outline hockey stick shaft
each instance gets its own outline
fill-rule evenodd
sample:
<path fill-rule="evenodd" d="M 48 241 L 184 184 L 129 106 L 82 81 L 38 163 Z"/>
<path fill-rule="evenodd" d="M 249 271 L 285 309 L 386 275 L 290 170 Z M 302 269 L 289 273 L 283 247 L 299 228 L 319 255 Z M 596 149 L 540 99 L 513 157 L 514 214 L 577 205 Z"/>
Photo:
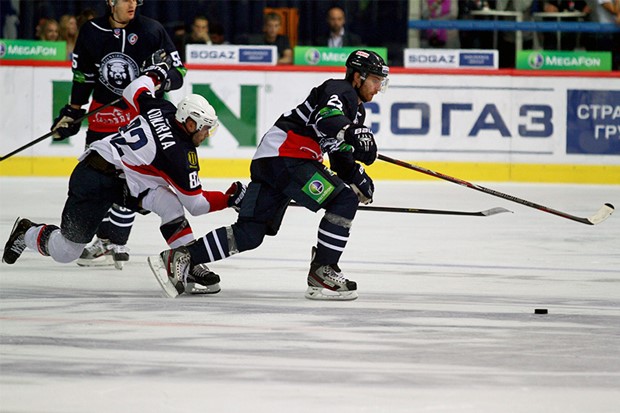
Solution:
<path fill-rule="evenodd" d="M 578 222 L 589 225 L 594 225 L 600 223 L 610 216 L 614 209 L 612 204 L 606 203 L 593 217 L 585 218 L 576 216 L 545 206 L 523 199 L 491 189 L 457 178 L 446 175 L 442 173 L 433 171 L 429 169 L 379 154 L 377 159 L 419 172 L 463 186 L 498 197 L 536 209 Z"/>
<path fill-rule="evenodd" d="M 481 211 L 464 211 L 446 210 L 424 209 L 416 208 L 394 207 L 375 206 L 365 205 L 359 205 L 358 210 L 366 211 L 385 212 L 408 213 L 422 214 L 445 215 L 470 216 L 489 216 L 505 212 L 512 212 L 507 209 L 499 207 Z M 302 205 L 292 202 L 288 205 L 295 207 L 304 207 Z"/>
<path fill-rule="evenodd" d="M 44 135 L 28 143 L 4 156 L 0 157 L 0 161 L 3 161 L 16 154 L 54 135 L 55 131 L 50 131 Z M 103 110 L 120 102 L 123 98 L 119 98 L 115 100 L 99 107 L 77 119 L 76 119 L 71 123 L 73 124 L 82 122 L 85 119 Z"/>

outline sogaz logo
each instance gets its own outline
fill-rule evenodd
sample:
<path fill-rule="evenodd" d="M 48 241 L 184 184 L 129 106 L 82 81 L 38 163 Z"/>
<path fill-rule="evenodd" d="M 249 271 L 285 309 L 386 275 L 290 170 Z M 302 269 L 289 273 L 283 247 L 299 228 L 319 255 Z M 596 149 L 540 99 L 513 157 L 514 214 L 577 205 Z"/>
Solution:
<path fill-rule="evenodd" d="M 543 67 L 544 62 L 544 58 L 542 54 L 538 53 L 531 53 L 528 58 L 528 63 L 531 68 L 535 69 L 539 69 Z"/>
<path fill-rule="evenodd" d="M 315 65 L 319 63 L 321 59 L 320 52 L 316 49 L 312 48 L 307 50 L 304 56 L 305 62 L 311 65 Z"/>
<path fill-rule="evenodd" d="M 7 49 L 7 47 L 5 43 L 4 42 L 0 42 L 0 58 L 2 58 L 6 55 Z"/>

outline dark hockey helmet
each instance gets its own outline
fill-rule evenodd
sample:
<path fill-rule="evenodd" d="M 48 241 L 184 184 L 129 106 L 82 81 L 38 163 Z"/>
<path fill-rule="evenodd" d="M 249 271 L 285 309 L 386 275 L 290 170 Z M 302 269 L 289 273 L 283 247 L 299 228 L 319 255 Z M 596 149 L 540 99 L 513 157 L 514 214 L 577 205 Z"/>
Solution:
<path fill-rule="evenodd" d="M 384 78 L 384 85 L 381 87 L 383 92 L 387 86 L 387 77 L 389 73 L 389 68 L 381 56 L 374 52 L 369 50 L 359 49 L 351 53 L 348 57 L 345 64 L 346 68 L 346 74 L 345 78 L 348 80 L 352 80 L 354 73 L 359 72 L 363 81 L 370 74 L 372 74 Z"/>

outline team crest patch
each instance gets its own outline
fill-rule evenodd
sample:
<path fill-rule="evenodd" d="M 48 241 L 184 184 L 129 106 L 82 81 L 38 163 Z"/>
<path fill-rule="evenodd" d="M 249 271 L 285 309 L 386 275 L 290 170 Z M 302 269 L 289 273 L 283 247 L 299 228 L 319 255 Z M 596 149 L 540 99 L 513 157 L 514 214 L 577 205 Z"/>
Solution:
<path fill-rule="evenodd" d="M 333 192 L 335 188 L 330 182 L 317 172 L 305 183 L 302 189 L 303 192 L 319 204 L 322 204 L 329 196 Z"/>
<path fill-rule="evenodd" d="M 130 33 L 127 38 L 128 42 L 132 45 L 135 45 L 138 40 L 138 35 L 134 33 Z"/>
<path fill-rule="evenodd" d="M 139 67 L 132 58 L 122 53 L 114 52 L 107 55 L 102 59 L 100 67 L 100 82 L 117 95 L 122 95 L 123 90 L 139 75 Z"/>
<path fill-rule="evenodd" d="M 198 164 L 198 157 L 196 152 L 188 152 L 188 161 L 190 168 L 197 168 Z"/>
<path fill-rule="evenodd" d="M 116 38 L 120 38 L 121 33 L 121 29 L 116 28 L 113 33 Z"/>

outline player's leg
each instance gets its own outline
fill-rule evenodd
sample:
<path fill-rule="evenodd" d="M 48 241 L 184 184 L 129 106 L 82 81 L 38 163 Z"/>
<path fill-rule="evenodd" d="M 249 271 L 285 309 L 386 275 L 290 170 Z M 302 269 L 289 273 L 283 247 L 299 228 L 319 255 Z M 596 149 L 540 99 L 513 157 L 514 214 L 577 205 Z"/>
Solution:
<path fill-rule="evenodd" d="M 93 236 L 101 219 L 113 201 L 110 197 L 121 192 L 122 187 L 117 178 L 104 177 L 89 167 L 82 161 L 76 167 L 71 176 L 69 184 L 69 195 L 64 207 L 61 226 L 33 223 L 27 219 L 18 218 L 7 243 L 3 257 L 4 262 L 11 264 L 17 260 L 26 247 L 33 249 L 45 256 L 51 256 L 56 262 L 67 263 L 76 260 L 87 243 Z"/>
<path fill-rule="evenodd" d="M 178 248 L 194 240 L 194 235 L 191 227 L 185 216 L 183 206 L 173 191 L 166 187 L 160 187 L 151 190 L 145 195 L 141 202 L 142 207 L 157 214 L 161 219 L 160 231 L 170 248 Z M 188 276 L 189 280 L 185 285 L 185 292 L 192 294 L 214 294 L 220 291 L 219 283 L 220 279 L 219 275 L 210 270 L 205 264 L 199 264 L 194 266 Z"/>
<path fill-rule="evenodd" d="M 316 246 L 312 248 L 312 258 L 308 275 L 306 297 L 310 299 L 327 299 L 350 300 L 357 298 L 357 286 L 355 282 L 347 279 L 342 273 L 338 264 L 348 241 L 350 229 L 358 207 L 358 199 L 352 189 L 323 165 L 317 162 L 307 162 L 295 168 L 295 176 L 293 181 L 297 185 L 290 185 L 285 192 L 298 203 L 314 211 L 325 208 L 325 213 L 319 224 Z"/>

